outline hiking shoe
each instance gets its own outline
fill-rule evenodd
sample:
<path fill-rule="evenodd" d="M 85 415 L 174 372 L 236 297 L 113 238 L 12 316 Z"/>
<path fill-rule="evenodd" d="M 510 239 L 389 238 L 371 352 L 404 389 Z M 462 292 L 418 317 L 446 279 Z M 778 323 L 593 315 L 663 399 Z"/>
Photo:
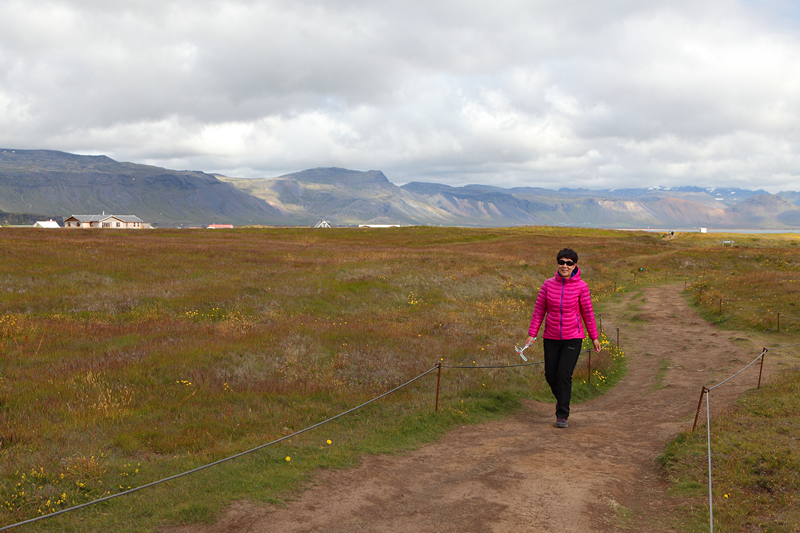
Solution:
<path fill-rule="evenodd" d="M 559 418 L 558 420 L 557 418 L 556 427 L 559 428 L 567 428 L 568 426 L 567 420 Z"/>

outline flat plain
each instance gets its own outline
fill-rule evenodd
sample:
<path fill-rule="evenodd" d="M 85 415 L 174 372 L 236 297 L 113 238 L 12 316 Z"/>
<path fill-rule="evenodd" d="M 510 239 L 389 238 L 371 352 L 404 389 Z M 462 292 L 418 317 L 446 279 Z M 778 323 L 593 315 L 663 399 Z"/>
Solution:
<path fill-rule="evenodd" d="M 134 487 L 247 450 L 331 417 L 443 363 L 456 366 L 518 363 L 513 346 L 523 341 L 539 284 L 554 272 L 555 253 L 564 246 L 578 249 L 583 277 L 590 283 L 598 313 L 631 329 L 651 321 L 647 296 L 637 303 L 631 293 L 664 283 L 694 288 L 697 317 L 718 327 L 770 336 L 779 344 L 796 338 L 800 322 L 795 322 L 800 262 L 797 235 L 736 236 L 737 248 L 721 248 L 718 235 L 680 234 L 674 235 L 556 228 L 474 229 L 421 227 L 382 229 L 319 229 L 159 230 L 144 232 L 1 230 L 2 263 L 0 267 L 0 430 L 2 526 Z M 440 412 L 433 411 L 434 380 L 424 379 L 356 414 L 193 476 L 28 526 L 30 530 L 149 531 L 166 524 L 214 523 L 229 503 L 243 500 L 282 505 L 321 470 L 331 471 L 356 465 L 364 456 L 418 448 L 453 429 L 518 412 L 548 398 L 540 373 L 524 368 L 448 372 L 442 383 Z M 593 382 L 584 363 L 576 373 L 576 398 L 590 401 L 612 388 L 625 373 L 610 348 L 592 362 Z M 671 370 L 658 362 L 652 389 L 668 383 Z M 776 313 L 784 314 L 777 332 Z M 720 312 L 715 297 L 725 300 Z"/>

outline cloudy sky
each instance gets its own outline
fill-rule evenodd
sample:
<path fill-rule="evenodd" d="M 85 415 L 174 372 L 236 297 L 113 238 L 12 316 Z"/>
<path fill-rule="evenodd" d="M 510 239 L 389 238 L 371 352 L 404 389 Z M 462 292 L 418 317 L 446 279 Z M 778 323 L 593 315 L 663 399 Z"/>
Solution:
<path fill-rule="evenodd" d="M 360 170 L 379 169 L 393 182 L 427 181 L 459 185 L 474 183 L 515 186 L 612 188 L 683 185 L 800 190 L 800 11 L 795 0 L 672 0 L 666 3 L 635 0 L 362 0 L 213 1 L 209 0 L 84 0 L 60 1 L 0 0 L 0 147 L 53 149 L 181 169 L 193 169 L 244 177 L 270 177 L 314 167 L 336 166 Z"/>

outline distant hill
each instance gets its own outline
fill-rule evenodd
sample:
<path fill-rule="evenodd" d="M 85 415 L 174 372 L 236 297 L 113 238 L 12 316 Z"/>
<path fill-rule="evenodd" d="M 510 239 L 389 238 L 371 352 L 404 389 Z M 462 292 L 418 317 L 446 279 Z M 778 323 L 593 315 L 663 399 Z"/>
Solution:
<path fill-rule="evenodd" d="M 144 220 L 162 226 L 172 226 L 217 223 L 258 224 L 281 224 L 289 221 L 282 214 L 264 201 L 210 175 L 197 171 L 175 171 L 152 166 L 117 162 L 105 156 L 85 156 L 47 150 L 18 150 L 0 149 L 0 211 L 12 213 L 59 213 L 65 218 L 73 214 L 99 214 L 104 211 L 108 213 L 137 215 Z"/>
<path fill-rule="evenodd" d="M 336 225 L 359 224 L 435 224 L 474 226 L 571 225 L 586 227 L 636 228 L 681 228 L 708 227 L 742 229 L 755 228 L 790 229 L 798 226 L 793 214 L 797 206 L 765 191 L 749 191 L 741 189 L 703 189 L 698 187 L 631 189 L 596 191 L 577 189 L 552 190 L 529 187 L 507 189 L 486 185 L 471 185 L 456 187 L 435 183 L 412 182 L 397 188 L 379 171 L 359 172 L 338 168 L 317 168 L 274 178 L 251 179 L 219 178 L 263 199 L 287 215 L 310 224 L 323 218 Z M 776 198 L 771 214 L 758 207 L 763 198 Z"/>
<path fill-rule="evenodd" d="M 396 187 L 379 169 L 364 172 L 339 168 L 316 168 L 273 178 L 246 179 L 118 162 L 104 156 L 83 156 L 44 150 L 0 150 L 0 212 L 14 213 L 15 221 L 35 213 L 50 213 L 65 218 L 72 214 L 133 214 L 160 226 L 182 226 L 218 223 L 241 225 L 313 225 L 322 218 L 335 225 L 382 224 L 418 224 L 477 226 L 557 225 L 616 228 L 691 228 L 800 230 L 800 193 L 790 191 L 772 195 L 764 191 L 690 187 L 671 188 L 663 187 L 610 190 L 563 189 L 553 190 L 531 187 L 504 188 L 478 184 L 456 187 L 441 184 L 414 182 Z"/>
<path fill-rule="evenodd" d="M 52 220 L 56 221 L 59 225 L 63 226 L 64 221 L 64 217 L 57 215 L 50 215 L 27 213 L 7 213 L 0 211 L 0 226 L 13 226 L 17 225 L 26 226 L 30 226 L 39 221 L 43 221 Z"/>
<path fill-rule="evenodd" d="M 426 200 L 392 184 L 381 171 L 360 172 L 339 168 L 318 168 L 269 179 L 250 179 L 218 177 L 222 180 L 263 199 L 287 216 L 299 222 L 313 224 L 323 218 L 336 225 L 379 224 L 438 224 L 449 225 L 466 222 L 431 205 Z"/>
<path fill-rule="evenodd" d="M 780 196 L 761 191 L 734 189 L 705 189 L 696 187 L 631 189 L 597 191 L 576 189 L 551 190 L 525 187 L 507 189 L 479 184 L 456 187 L 436 183 L 413 182 L 399 187 L 394 185 L 379 171 L 358 172 L 339 168 L 317 168 L 274 178 L 251 179 L 219 178 L 263 199 L 292 218 L 311 224 L 323 218 L 335 225 L 366 223 L 379 224 L 434 224 L 471 226 L 570 225 L 586 227 L 633 228 L 684 228 L 707 227 L 739 229 L 756 228 L 789 229 L 800 227 L 793 214 L 798 206 Z M 764 198 L 774 198 L 772 211 L 763 214 L 759 202 L 765 202 Z M 780 193 L 789 199 L 795 193 Z"/>
<path fill-rule="evenodd" d="M 778 195 L 761 195 L 750 198 L 730 208 L 727 213 L 734 224 L 745 227 L 752 227 L 765 226 L 770 227 L 777 222 L 789 226 L 800 226 L 800 207 Z"/>

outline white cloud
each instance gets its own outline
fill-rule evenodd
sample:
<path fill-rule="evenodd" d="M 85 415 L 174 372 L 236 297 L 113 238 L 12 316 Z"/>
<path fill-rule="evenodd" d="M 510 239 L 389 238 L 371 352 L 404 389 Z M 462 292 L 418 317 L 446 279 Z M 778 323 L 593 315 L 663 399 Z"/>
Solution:
<path fill-rule="evenodd" d="M 105 153 L 117 159 L 251 176 L 271 176 L 321 165 L 384 170 L 392 181 L 440 181 L 456 184 L 483 182 L 501 185 L 619 187 L 687 184 L 797 189 L 800 104 L 800 17 L 791 2 L 716 0 L 653 3 L 628 0 L 601 2 L 500 1 L 492 3 L 458 0 L 426 1 L 131 1 L 67 0 L 38 3 L 10 0 L 0 4 L 0 145 L 12 148 L 51 148 L 83 153 Z"/>

